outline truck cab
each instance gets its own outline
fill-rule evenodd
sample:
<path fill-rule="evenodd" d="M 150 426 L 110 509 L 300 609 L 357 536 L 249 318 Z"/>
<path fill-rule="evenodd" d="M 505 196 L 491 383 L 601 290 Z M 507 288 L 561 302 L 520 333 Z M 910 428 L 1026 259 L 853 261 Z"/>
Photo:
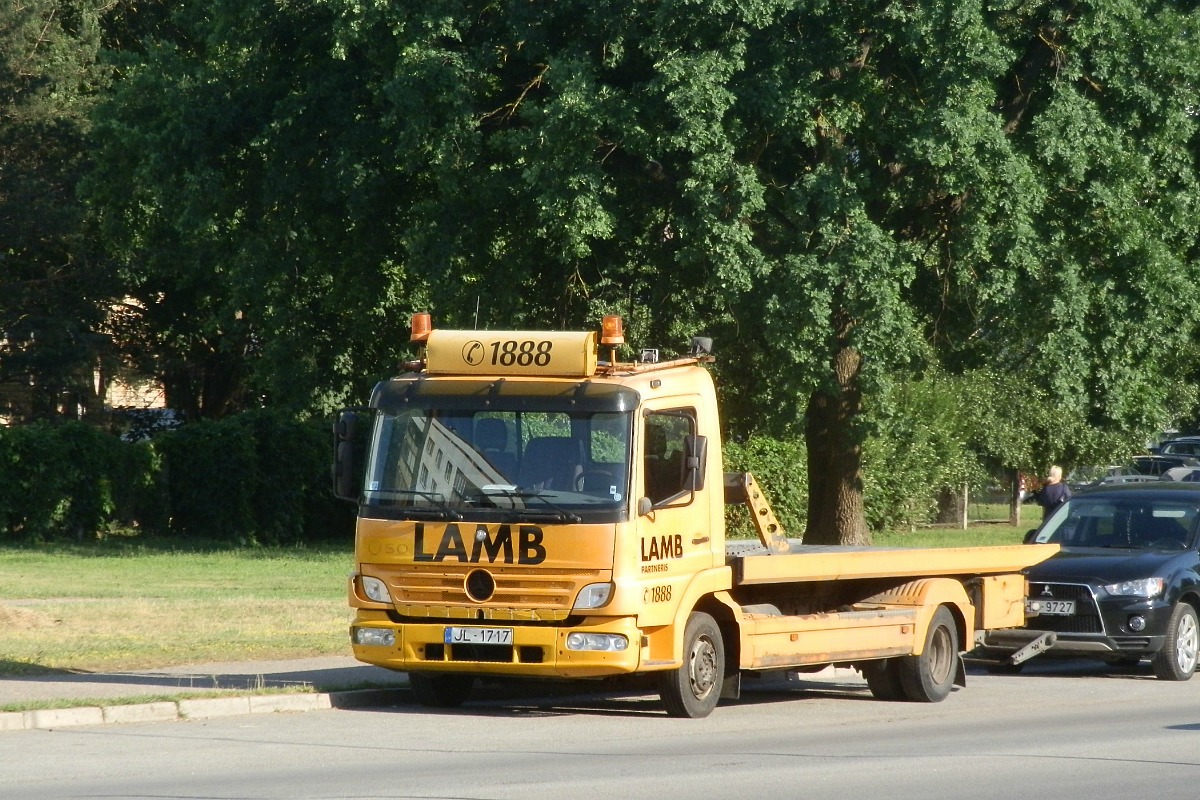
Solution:
<path fill-rule="evenodd" d="M 650 354 L 629 365 L 597 359 L 600 347 L 614 354 L 622 336 L 605 328 L 598 348 L 595 334 L 431 331 L 416 336 L 425 354 L 408 372 L 379 384 L 372 394 L 362 490 L 356 493 L 354 431 L 364 414 L 344 411 L 338 426 L 338 493 L 357 500 L 356 567 L 348 592 L 356 614 L 351 636 L 359 660 L 411 673 L 419 699 L 441 705 L 465 695 L 466 675 L 508 674 L 592 678 L 680 665 L 674 635 L 681 601 L 728 588 L 721 481 L 711 488 L 706 476 L 722 474 L 716 397 L 703 352 L 661 364 Z"/>

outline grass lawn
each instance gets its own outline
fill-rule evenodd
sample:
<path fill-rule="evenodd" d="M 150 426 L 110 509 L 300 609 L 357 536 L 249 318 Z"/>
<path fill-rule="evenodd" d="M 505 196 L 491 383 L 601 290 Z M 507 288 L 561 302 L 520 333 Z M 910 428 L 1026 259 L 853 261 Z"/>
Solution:
<path fill-rule="evenodd" d="M 351 614 L 345 599 L 345 579 L 353 566 L 351 547 L 279 548 L 183 551 L 117 540 L 85 546 L 0 547 L 0 676 L 63 670 L 98 672 L 209 662 L 350 654 L 346 631 Z M 891 547 L 938 547 L 1019 544 L 1025 531 L 1041 519 L 1036 508 L 1019 528 L 997 523 L 976 524 L 967 530 L 931 529 L 876 534 L 873 544 Z"/>
<path fill-rule="evenodd" d="M 0 674 L 18 674 L 62 669 L 90 671 L 125 670 L 211 661 L 281 658 L 349 653 L 346 630 L 350 615 L 345 596 L 345 579 L 353 564 L 351 548 L 235 550 L 187 552 L 97 545 L 89 547 L 0 548 Z"/>

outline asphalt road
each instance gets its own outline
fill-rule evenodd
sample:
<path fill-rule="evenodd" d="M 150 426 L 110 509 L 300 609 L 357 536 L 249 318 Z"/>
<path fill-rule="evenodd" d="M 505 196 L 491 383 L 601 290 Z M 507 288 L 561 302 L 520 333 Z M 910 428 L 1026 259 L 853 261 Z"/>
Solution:
<path fill-rule="evenodd" d="M 1027 795 L 1058 800 L 1140 797 L 1195 797 L 1200 783 L 1200 678 L 1187 683 L 1158 682 L 1148 672 L 1118 673 L 1095 663 L 1045 663 L 1017 676 L 993 676 L 972 669 L 967 686 L 940 704 L 885 703 L 871 699 L 857 673 L 843 669 L 817 680 L 800 680 L 753 691 L 702 720 L 670 720 L 650 694 L 576 695 L 508 690 L 503 699 L 474 702 L 454 712 L 432 712 L 404 702 L 392 708 L 320 711 L 195 721 L 10 732 L 0 736 L 0 798 L 170 798 L 283 798 L 309 800 L 336 798 L 606 798 L 889 798 L 1009 798 Z"/>

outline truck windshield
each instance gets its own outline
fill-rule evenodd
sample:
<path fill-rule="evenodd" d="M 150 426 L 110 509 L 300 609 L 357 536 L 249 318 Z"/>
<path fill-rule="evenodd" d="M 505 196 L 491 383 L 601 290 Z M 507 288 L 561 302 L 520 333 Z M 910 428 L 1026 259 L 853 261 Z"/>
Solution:
<path fill-rule="evenodd" d="M 1192 546 L 1200 516 L 1200 510 L 1195 503 L 1173 498 L 1142 496 L 1129 496 L 1118 498 L 1085 496 L 1072 499 L 1058 508 L 1037 534 L 1034 541 L 1057 543 L 1067 547 L 1096 547 L 1165 550 L 1182 550 Z"/>
<path fill-rule="evenodd" d="M 397 519 L 466 519 L 484 521 L 611 522 L 624 518 L 628 504 L 629 447 L 632 418 L 630 411 L 495 409 L 476 411 L 458 408 L 424 405 L 376 415 L 362 501 L 364 515 Z"/>

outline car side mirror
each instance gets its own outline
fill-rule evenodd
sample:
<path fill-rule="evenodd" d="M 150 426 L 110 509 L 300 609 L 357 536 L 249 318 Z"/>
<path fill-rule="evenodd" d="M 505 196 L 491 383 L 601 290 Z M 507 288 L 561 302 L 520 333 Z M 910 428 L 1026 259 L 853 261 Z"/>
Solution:
<path fill-rule="evenodd" d="M 333 427 L 335 457 L 332 469 L 333 493 L 339 499 L 358 502 L 358 488 L 356 478 L 358 456 L 356 451 L 355 442 L 359 422 L 358 414 L 351 410 L 344 410 L 339 415 Z"/>
<path fill-rule="evenodd" d="M 693 492 L 703 490 L 705 482 L 705 469 L 707 450 L 707 437 L 698 435 L 689 435 L 684 438 L 685 455 L 686 487 Z"/>
<path fill-rule="evenodd" d="M 1029 544 L 1034 543 L 1037 532 L 1037 529 L 1031 529 L 1026 532 L 1023 538 L 1023 544 Z"/>

